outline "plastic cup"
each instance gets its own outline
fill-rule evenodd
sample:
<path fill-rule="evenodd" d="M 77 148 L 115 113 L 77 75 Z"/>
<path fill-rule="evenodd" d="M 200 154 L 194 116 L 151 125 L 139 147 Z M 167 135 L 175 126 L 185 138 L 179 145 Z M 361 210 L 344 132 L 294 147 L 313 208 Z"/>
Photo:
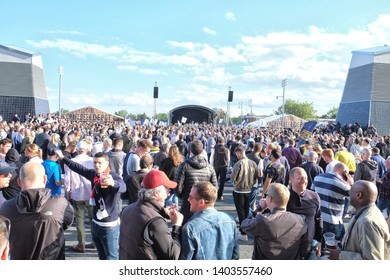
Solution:
<path fill-rule="evenodd" d="M 335 249 L 337 248 L 336 244 L 335 234 L 330 232 L 327 232 L 323 234 L 325 244 L 325 248 L 326 247 L 330 249 Z"/>
<path fill-rule="evenodd" d="M 107 177 L 108 174 L 104 173 L 102 173 L 100 174 L 101 188 L 107 188 L 108 186 L 108 184 L 104 184 L 103 182 Z"/>

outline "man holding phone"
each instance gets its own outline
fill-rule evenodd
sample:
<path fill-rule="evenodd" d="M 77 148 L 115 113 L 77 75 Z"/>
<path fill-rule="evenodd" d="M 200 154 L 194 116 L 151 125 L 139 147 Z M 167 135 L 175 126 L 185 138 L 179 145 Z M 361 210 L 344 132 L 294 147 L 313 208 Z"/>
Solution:
<path fill-rule="evenodd" d="M 353 179 L 349 173 L 348 167 L 343 163 L 337 163 L 334 167 L 332 172 L 321 174 L 315 177 L 312 186 L 312 190 L 316 191 L 319 194 L 321 202 L 321 214 L 323 221 L 323 232 L 331 232 L 335 234 L 337 240 L 341 241 L 341 240 L 345 233 L 345 229 L 343 221 L 343 216 L 345 200 L 350 196 L 350 188 L 353 183 Z"/>

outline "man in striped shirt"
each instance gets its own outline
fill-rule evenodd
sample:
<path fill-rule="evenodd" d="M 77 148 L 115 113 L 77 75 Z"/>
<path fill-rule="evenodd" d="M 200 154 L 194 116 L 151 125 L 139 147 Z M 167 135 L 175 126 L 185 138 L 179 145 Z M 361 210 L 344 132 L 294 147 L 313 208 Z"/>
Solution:
<path fill-rule="evenodd" d="M 312 190 L 316 191 L 319 194 L 321 202 L 321 213 L 323 220 L 323 232 L 332 232 L 336 235 L 336 240 L 341 240 L 345 232 L 345 228 L 343 222 L 343 215 L 345 199 L 349 197 L 350 187 L 353 183 L 353 178 L 350 176 L 348 168 L 344 163 L 337 163 L 334 167 L 332 172 L 321 174 L 315 177 L 312 186 Z"/>

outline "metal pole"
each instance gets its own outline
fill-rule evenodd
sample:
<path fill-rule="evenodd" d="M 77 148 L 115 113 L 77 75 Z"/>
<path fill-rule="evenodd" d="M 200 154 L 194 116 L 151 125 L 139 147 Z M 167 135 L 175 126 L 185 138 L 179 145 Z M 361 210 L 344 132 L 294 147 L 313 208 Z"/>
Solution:
<path fill-rule="evenodd" d="M 61 118 L 61 103 L 62 87 L 62 81 L 63 67 L 61 66 L 58 67 L 59 77 L 59 118 Z"/>
<path fill-rule="evenodd" d="M 283 79 L 281 84 L 283 88 L 283 97 L 282 114 L 282 131 L 284 131 L 284 127 L 285 123 L 284 119 L 285 111 L 285 88 L 287 84 L 287 79 Z"/>
<path fill-rule="evenodd" d="M 157 101 L 156 103 L 157 98 L 154 98 L 154 119 L 156 119 L 157 115 L 157 110 L 156 105 Z M 155 88 L 157 88 L 157 82 L 155 82 Z"/>

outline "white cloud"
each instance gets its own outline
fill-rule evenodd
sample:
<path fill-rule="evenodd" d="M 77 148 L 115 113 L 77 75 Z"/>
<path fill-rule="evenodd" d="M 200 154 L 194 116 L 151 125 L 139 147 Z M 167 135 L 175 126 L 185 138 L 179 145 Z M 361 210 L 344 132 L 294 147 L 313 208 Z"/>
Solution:
<path fill-rule="evenodd" d="M 52 34 L 69 35 L 83 35 L 85 34 L 79 31 L 73 30 L 50 30 L 48 31 L 43 32 L 45 33 Z"/>
<path fill-rule="evenodd" d="M 230 21 L 236 21 L 236 18 L 234 13 L 229 11 L 229 13 L 228 11 L 225 15 L 225 19 L 229 20 Z"/>
<path fill-rule="evenodd" d="M 211 35 L 215 36 L 217 33 L 217 32 L 207 27 L 203 27 L 202 31 L 203 29 L 203 33 L 204 32 Z"/>
<path fill-rule="evenodd" d="M 30 40 L 26 40 L 27 44 L 37 49 L 57 48 L 65 52 L 68 52 L 79 57 L 84 57 L 87 55 L 91 55 L 103 57 L 110 57 L 121 54 L 125 51 L 126 48 L 122 46 L 111 46 L 107 47 L 103 45 L 87 43 L 83 42 L 75 41 L 64 39 L 59 39 L 52 41 L 45 39 L 37 42 Z"/>
<path fill-rule="evenodd" d="M 143 74 L 150 75 L 159 75 L 161 72 L 157 70 L 151 69 L 140 69 L 140 71 L 139 72 Z"/>
<path fill-rule="evenodd" d="M 230 85 L 236 90 L 234 101 L 252 99 L 254 108 L 262 108 L 261 112 L 271 113 L 279 104 L 275 97 L 281 94 L 280 80 L 286 78 L 290 80 L 287 89 L 287 98 L 294 98 L 314 103 L 315 108 L 322 113 L 339 104 L 346 78 L 351 57 L 351 51 L 390 43 L 390 15 L 380 15 L 376 20 L 360 28 L 352 29 L 345 33 L 335 33 L 313 25 L 301 32 L 272 32 L 254 36 L 249 34 L 242 36 L 239 41 L 216 45 L 199 42 L 167 40 L 166 43 L 168 51 L 147 51 L 135 49 L 129 46 L 96 44 L 60 39 L 55 40 L 27 41 L 29 45 L 37 49 L 53 48 L 79 56 L 97 56 L 118 63 L 117 70 L 132 71 L 146 75 L 156 75 L 179 74 L 181 82 L 176 84 L 172 79 L 173 90 L 169 100 L 160 101 L 173 106 L 194 102 L 210 107 L 225 106 L 225 89 Z M 228 13 L 230 20 L 235 19 L 234 13 Z"/>

